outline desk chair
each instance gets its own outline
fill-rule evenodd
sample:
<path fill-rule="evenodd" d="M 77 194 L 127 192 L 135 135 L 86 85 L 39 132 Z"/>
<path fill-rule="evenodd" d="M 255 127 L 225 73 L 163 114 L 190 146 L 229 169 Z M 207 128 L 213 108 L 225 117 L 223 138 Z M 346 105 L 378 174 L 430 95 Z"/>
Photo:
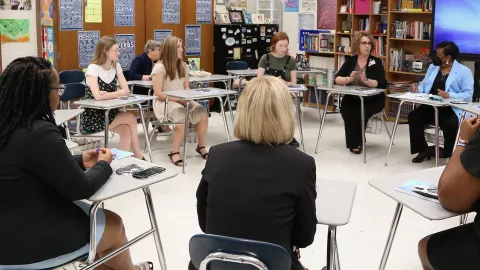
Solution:
<path fill-rule="evenodd" d="M 226 65 L 226 69 L 224 70 L 244 70 L 249 68 L 248 63 L 244 61 L 228 61 Z M 239 95 L 242 89 L 242 77 L 240 77 L 238 90 L 238 94 L 234 97 L 237 98 L 237 95 Z M 232 90 L 234 89 L 233 86 L 233 82 L 236 80 L 232 80 L 232 85 L 230 86 Z M 223 104 L 224 108 L 226 104 L 226 100 L 225 103 Z"/>
<path fill-rule="evenodd" d="M 129 69 L 123 69 L 123 74 L 127 82 L 128 81 L 130 80 L 129 77 Z"/>
<path fill-rule="evenodd" d="M 191 260 L 194 266 L 200 270 L 251 270 L 255 269 L 266 270 L 290 270 L 291 266 L 291 259 L 290 255 L 284 248 L 274 244 L 258 241 L 221 236 L 204 234 L 200 234 L 192 237 L 189 243 L 189 251 Z"/>
<path fill-rule="evenodd" d="M 61 84 L 76 83 L 81 83 L 85 84 L 85 73 L 81 70 L 66 70 L 59 73 L 60 81 Z"/>

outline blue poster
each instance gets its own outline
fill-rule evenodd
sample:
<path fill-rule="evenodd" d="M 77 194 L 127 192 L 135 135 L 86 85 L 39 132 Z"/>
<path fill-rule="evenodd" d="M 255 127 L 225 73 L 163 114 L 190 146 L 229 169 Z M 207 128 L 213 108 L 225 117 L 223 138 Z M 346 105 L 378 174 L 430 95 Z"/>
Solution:
<path fill-rule="evenodd" d="M 119 62 L 122 68 L 129 68 L 131 63 L 135 57 L 135 38 L 134 34 L 118 34 L 114 36 L 116 37 L 115 38 L 118 42 L 120 53 Z"/>
<path fill-rule="evenodd" d="M 167 37 L 172 36 L 172 30 L 154 30 L 154 40 L 161 42 L 163 44 L 164 41 Z"/>
<path fill-rule="evenodd" d="M 60 30 L 64 31 L 67 30 L 83 30 L 83 9 L 82 0 L 60 0 Z"/>
<path fill-rule="evenodd" d="M 115 0 L 114 3 L 114 20 L 115 26 L 134 26 L 135 24 L 135 7 L 134 0 Z"/>
<path fill-rule="evenodd" d="M 100 38 L 100 31 L 78 31 L 78 59 L 79 67 L 82 68 L 88 67 L 91 62 L 92 61 L 97 43 Z"/>
<path fill-rule="evenodd" d="M 284 12 L 299 12 L 299 0 L 284 0 Z"/>
<path fill-rule="evenodd" d="M 179 24 L 180 22 L 180 0 L 163 0 L 162 13 L 162 23 L 165 24 Z"/>
<path fill-rule="evenodd" d="M 196 23 L 212 23 L 212 0 L 196 0 Z"/>
<path fill-rule="evenodd" d="M 185 54 L 186 56 L 199 55 L 201 54 L 201 26 L 199 25 L 185 25 Z"/>
<path fill-rule="evenodd" d="M 47 44 L 46 48 L 47 54 L 46 53 L 47 61 L 48 59 L 51 63 L 53 68 L 54 66 L 54 32 L 53 27 L 49 26 L 47 26 L 46 28 L 45 26 L 46 32 L 46 40 Z"/>

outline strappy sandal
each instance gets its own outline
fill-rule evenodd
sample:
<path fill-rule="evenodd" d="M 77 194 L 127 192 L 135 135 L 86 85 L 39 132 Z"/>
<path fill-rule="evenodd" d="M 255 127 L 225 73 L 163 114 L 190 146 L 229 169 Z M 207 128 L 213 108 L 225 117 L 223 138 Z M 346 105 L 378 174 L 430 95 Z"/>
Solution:
<path fill-rule="evenodd" d="M 201 156 L 202 156 L 203 159 L 207 160 L 208 158 L 209 153 L 206 153 L 202 154 L 200 150 L 203 149 L 207 148 L 204 146 L 201 147 L 197 145 L 197 147 L 195 151 Z"/>
<path fill-rule="evenodd" d="M 174 152 L 176 153 L 170 152 L 172 153 L 168 154 L 168 156 L 174 165 L 179 166 L 179 167 L 183 166 L 183 160 L 182 159 L 176 160 L 178 161 L 173 161 L 173 156 L 175 155 L 179 155 L 180 157 L 180 153 L 178 152 Z M 182 164 L 180 164 L 181 162 Z"/>
<path fill-rule="evenodd" d="M 149 262 L 143 262 L 133 265 L 136 267 L 140 270 L 153 270 L 153 263 L 148 261 Z"/>

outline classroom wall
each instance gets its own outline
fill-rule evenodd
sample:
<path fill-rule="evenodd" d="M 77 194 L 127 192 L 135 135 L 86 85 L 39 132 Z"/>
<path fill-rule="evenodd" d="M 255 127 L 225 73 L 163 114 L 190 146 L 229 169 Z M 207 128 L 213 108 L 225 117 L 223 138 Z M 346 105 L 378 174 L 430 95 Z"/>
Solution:
<path fill-rule="evenodd" d="M 29 19 L 30 23 L 30 41 L 25 43 L 1 43 L 1 54 L 2 69 L 5 69 L 7 65 L 15 59 L 20 57 L 29 56 L 39 56 L 38 44 L 37 27 L 37 8 L 39 5 L 38 1 L 32 1 L 32 10 L 0 10 L 0 18 L 5 19 Z"/>
<path fill-rule="evenodd" d="M 283 25 L 282 30 L 288 34 L 290 42 L 289 49 L 289 50 L 294 53 L 298 53 L 299 51 L 299 30 L 300 32 L 298 21 L 298 14 L 301 12 L 283 12 L 283 20 L 282 18 Z M 314 28 L 315 30 L 317 27 L 317 19 L 316 6 L 315 8 L 315 12 L 313 13 L 315 17 L 314 20 L 315 23 Z"/>

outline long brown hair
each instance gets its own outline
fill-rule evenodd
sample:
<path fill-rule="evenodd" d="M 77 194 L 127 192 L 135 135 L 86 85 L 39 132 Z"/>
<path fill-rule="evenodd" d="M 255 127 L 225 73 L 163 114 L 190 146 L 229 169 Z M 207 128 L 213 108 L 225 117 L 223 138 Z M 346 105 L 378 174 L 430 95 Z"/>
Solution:
<path fill-rule="evenodd" d="M 163 46 L 162 58 L 162 62 L 165 67 L 167 75 L 171 80 L 175 80 L 177 73 L 179 78 L 185 77 L 185 65 L 182 59 L 179 59 L 177 55 L 177 46 L 179 41 L 182 42 L 179 38 L 174 36 L 170 36 L 165 39 Z"/>
<path fill-rule="evenodd" d="M 106 63 L 107 59 L 107 57 L 106 52 L 112 48 L 115 44 L 118 44 L 117 40 L 112 37 L 108 36 L 103 36 L 97 43 L 95 50 L 94 56 L 91 62 L 93 64 L 102 65 Z M 115 67 L 116 63 L 112 61 L 112 66 Z"/>

